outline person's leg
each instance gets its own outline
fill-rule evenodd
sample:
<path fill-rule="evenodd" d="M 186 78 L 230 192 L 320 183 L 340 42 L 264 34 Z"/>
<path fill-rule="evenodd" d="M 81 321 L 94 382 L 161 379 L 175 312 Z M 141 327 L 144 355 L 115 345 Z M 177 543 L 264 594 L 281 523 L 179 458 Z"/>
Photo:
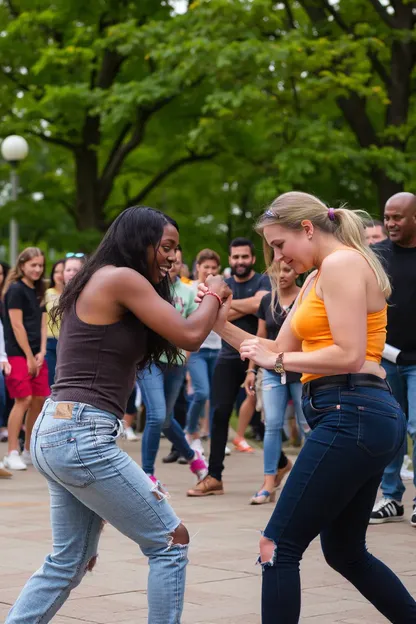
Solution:
<path fill-rule="evenodd" d="M 248 426 L 252 420 L 255 410 L 256 400 L 255 396 L 247 395 L 246 396 L 240 407 L 238 414 L 238 425 L 236 438 L 232 441 L 237 450 L 244 452 L 253 452 L 254 450 L 247 442 L 245 439 L 245 434 Z"/>
<path fill-rule="evenodd" d="M 0 370 L 0 442 L 1 440 L 1 435 L 2 431 L 7 431 L 6 405 L 6 391 L 4 375 Z"/>
<path fill-rule="evenodd" d="M 38 469 L 49 478 L 61 485 L 99 518 L 105 519 L 121 532 L 139 545 L 142 551 L 149 559 L 150 567 L 148 589 L 149 612 L 148 617 L 149 624 L 176 624 L 180 621 L 183 604 L 189 535 L 167 502 L 166 497 L 135 462 L 117 446 L 116 440 L 121 430 L 115 416 L 81 404 L 72 404 L 70 419 L 66 409 L 64 420 L 54 418 L 59 404 L 49 401 L 35 427 L 31 450 Z M 70 558 L 72 567 L 76 565 L 81 575 L 94 563 L 97 553 L 96 547 L 90 549 L 89 557 L 74 562 L 66 543 L 76 541 L 78 514 L 70 518 L 68 534 L 59 541 L 64 559 Z M 62 522 L 67 526 L 67 507 L 59 498 L 56 511 L 62 514 Z M 50 620 L 33 617 L 27 620 L 14 619 L 6 624 L 37 622 L 41 624 Z M 38 615 L 42 617 L 45 606 L 38 600 Z M 69 429 L 74 437 L 68 438 Z M 80 532 L 87 533 L 84 526 Z M 51 436 L 51 427 L 55 429 Z"/>
<path fill-rule="evenodd" d="M 186 384 L 187 386 L 186 378 L 184 378 L 175 404 L 173 410 L 173 418 L 180 426 L 183 431 L 186 425 L 187 412 L 188 408 L 188 403 L 186 395 Z M 180 463 L 188 463 L 184 458 L 180 458 L 180 454 L 177 448 L 172 444 L 170 453 L 161 460 L 165 463 L 173 463 L 180 459 Z"/>
<path fill-rule="evenodd" d="M 30 395 L 22 398 L 15 398 L 13 407 L 10 413 L 8 421 L 8 453 L 19 450 L 19 435 L 24 419 L 26 413 L 30 407 L 32 398 Z"/>
<path fill-rule="evenodd" d="M 92 569 L 96 558 L 99 538 L 103 523 L 102 518 L 87 507 L 61 485 L 48 478 L 51 506 L 51 516 L 53 543 L 52 553 L 47 556 L 41 568 L 29 579 L 6 618 L 6 624 L 45 624 L 51 620 L 64 603 L 73 589 L 77 587 L 88 570 Z"/>
<path fill-rule="evenodd" d="M 271 493 L 275 490 L 275 477 L 278 469 L 278 465 L 282 447 L 282 433 L 284 418 L 288 397 L 288 389 L 286 385 L 281 385 L 280 376 L 269 370 L 265 370 L 263 374 L 262 391 L 265 422 L 264 451 L 264 483 L 261 489 Z"/>
<path fill-rule="evenodd" d="M 302 404 L 302 384 L 298 382 L 288 384 L 288 390 L 291 398 L 292 398 L 297 422 L 299 430 L 302 440 L 310 434 L 311 430 L 307 422 L 303 411 Z"/>
<path fill-rule="evenodd" d="M 50 388 L 54 384 L 56 367 L 57 357 L 57 352 L 56 354 L 57 346 L 57 339 L 52 337 L 47 337 L 47 344 L 46 359 L 48 366 L 48 383 Z"/>
<path fill-rule="evenodd" d="M 406 448 L 406 440 L 397 454 L 385 469 L 383 475 L 381 483 L 381 488 L 384 498 L 391 499 L 401 503 L 405 489 L 400 473 L 402 466 Z M 404 411 L 405 409 L 405 387 L 403 378 L 398 367 L 394 364 L 383 359 L 381 363 L 387 374 L 387 380 L 391 387 L 394 396 Z"/>
<path fill-rule="evenodd" d="M 25 422 L 25 441 L 23 455 L 24 461 L 30 462 L 30 440 L 33 427 L 43 407 L 45 400 L 50 394 L 50 388 L 48 380 L 48 368 L 47 363 L 45 360 L 37 376 L 31 379 L 32 399 L 31 404 L 27 412 Z"/>
<path fill-rule="evenodd" d="M 138 380 L 142 395 L 143 402 L 146 409 L 146 422 L 142 437 L 142 465 L 144 472 L 150 475 L 154 475 L 154 465 L 160 442 L 160 434 L 164 423 L 166 419 L 166 402 L 164 394 L 164 383 L 163 372 L 153 363 L 150 368 L 140 372 Z"/>
<path fill-rule="evenodd" d="M 300 609 L 300 590 L 299 563 L 305 550 L 311 541 L 326 528 L 331 525 L 370 479 L 378 479 L 384 467 L 401 443 L 404 436 L 405 425 L 403 413 L 398 413 L 398 407 L 387 392 L 356 388 L 354 392 L 341 394 L 339 390 L 321 392 L 303 402 L 306 418 L 313 428 L 293 468 L 262 538 L 260 547 L 263 570 L 263 624 L 298 624 Z M 369 516 L 374 499 L 375 490 L 366 491 L 366 503 Z"/>
<path fill-rule="evenodd" d="M 213 383 L 214 414 L 209 463 L 209 474 L 218 481 L 222 480 L 223 463 L 225 455 L 225 448 L 227 443 L 229 422 L 238 392 L 244 380 L 247 362 L 243 362 L 239 359 L 226 359 L 219 358 L 215 369 Z"/>
<path fill-rule="evenodd" d="M 410 365 L 408 366 L 400 366 L 399 370 L 406 383 L 407 397 L 408 421 L 408 431 L 413 443 L 413 454 L 412 458 L 413 462 L 414 480 L 414 485 L 416 488 L 416 366 Z M 416 504 L 416 496 L 414 499 L 414 504 Z"/>
<path fill-rule="evenodd" d="M 197 437 L 200 419 L 203 415 L 205 404 L 209 397 L 210 388 L 209 381 L 209 359 L 206 353 L 209 349 L 202 349 L 198 352 L 192 353 L 188 361 L 188 368 L 191 378 L 192 384 L 194 391 L 188 411 L 187 418 L 187 423 L 186 430 L 190 437 Z"/>
<path fill-rule="evenodd" d="M 33 427 L 42 409 L 45 402 L 46 398 L 45 396 L 32 396 L 32 398 L 29 409 L 27 410 L 25 422 L 26 429 L 24 449 L 25 452 L 29 453 L 31 436 Z"/>
<path fill-rule="evenodd" d="M 208 363 L 208 372 L 210 393 L 209 400 L 207 424 L 206 430 L 211 434 L 212 428 L 214 410 L 213 395 L 212 396 L 213 382 L 214 374 L 220 351 L 216 349 L 211 349 L 209 354 Z"/>
<path fill-rule="evenodd" d="M 366 547 L 366 535 L 369 519 L 380 482 L 380 475 L 376 475 L 363 485 L 354 497 L 338 516 L 321 534 L 321 542 L 324 555 L 328 564 L 353 584 L 362 595 L 368 600 L 391 622 L 402 624 L 416 622 L 416 603 L 399 579 L 386 565 L 369 553 Z"/>
<path fill-rule="evenodd" d="M 163 424 L 162 430 L 167 438 L 184 458 L 189 462 L 194 458 L 195 453 L 190 447 L 186 439 L 184 431 L 177 421 L 175 420 L 173 411 L 185 378 L 186 366 L 172 366 L 164 370 L 164 388 L 166 403 L 166 408 L 167 418 Z"/>

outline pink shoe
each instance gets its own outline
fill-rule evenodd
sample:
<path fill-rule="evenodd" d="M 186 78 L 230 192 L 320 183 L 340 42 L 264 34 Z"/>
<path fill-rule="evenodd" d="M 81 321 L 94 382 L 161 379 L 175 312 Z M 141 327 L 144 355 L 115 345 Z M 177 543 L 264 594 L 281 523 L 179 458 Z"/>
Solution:
<path fill-rule="evenodd" d="M 157 485 L 158 483 L 158 482 L 157 478 L 153 475 L 147 475 L 154 484 Z"/>
<path fill-rule="evenodd" d="M 191 471 L 197 476 L 198 482 L 203 480 L 207 476 L 208 472 L 208 467 L 205 461 L 202 456 L 201 452 L 195 449 L 194 459 L 190 462 L 189 466 Z"/>

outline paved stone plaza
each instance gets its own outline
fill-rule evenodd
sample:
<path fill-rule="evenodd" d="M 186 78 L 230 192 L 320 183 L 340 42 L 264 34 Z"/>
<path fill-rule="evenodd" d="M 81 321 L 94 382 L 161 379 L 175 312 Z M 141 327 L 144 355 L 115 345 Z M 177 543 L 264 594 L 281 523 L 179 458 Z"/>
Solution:
<path fill-rule="evenodd" d="M 248 505 L 249 497 L 261 483 L 262 465 L 262 452 L 257 450 L 254 455 L 232 454 L 226 461 L 225 484 L 227 495 L 202 499 L 187 499 L 184 492 L 194 481 L 186 465 L 160 466 L 158 475 L 169 487 L 173 506 L 188 528 L 192 538 L 183 624 L 260 624 L 260 567 L 255 565 L 258 549 L 259 531 L 265 524 L 272 510 L 272 505 L 253 507 Z M 143 624 L 147 622 L 146 593 L 147 562 L 135 545 L 110 526 L 106 526 L 100 542 L 99 560 L 93 572 L 88 574 L 53 621 L 57 624 Z M 49 503 L 46 483 L 32 467 L 25 473 L 17 473 L 11 480 L 0 480 L 0 622 L 4 621 L 7 612 L 27 578 L 40 564 L 50 548 Z M 306 624 L 376 624 L 385 622 L 357 591 L 326 565 L 320 552 L 319 541 L 315 541 L 305 555 L 302 565 L 303 602 L 301 623 Z M 369 546 L 373 553 L 379 556 L 398 573 L 412 593 L 416 596 L 416 531 L 406 522 L 369 528 Z M 122 442 L 123 447 L 138 459 L 140 444 Z M 411 508 L 411 482 L 405 497 L 407 517 Z M 169 446 L 163 440 L 161 453 L 165 453 Z"/>

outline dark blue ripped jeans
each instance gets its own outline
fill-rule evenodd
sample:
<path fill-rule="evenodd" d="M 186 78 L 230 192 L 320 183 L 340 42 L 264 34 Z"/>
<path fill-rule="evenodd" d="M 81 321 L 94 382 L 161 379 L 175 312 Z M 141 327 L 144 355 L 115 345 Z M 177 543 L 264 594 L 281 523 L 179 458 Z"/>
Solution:
<path fill-rule="evenodd" d="M 263 536 L 273 541 L 276 547 L 271 561 L 263 563 L 262 624 L 295 624 L 299 622 L 301 601 L 299 567 L 303 553 L 314 538 L 320 533 L 322 549 L 327 563 L 352 583 L 388 620 L 397 624 L 416 624 L 416 603 L 395 574 L 366 550 L 366 533 L 370 515 L 385 466 L 391 461 L 401 446 L 406 432 L 405 416 L 386 386 L 386 390 L 367 387 L 350 388 L 346 387 L 314 392 L 313 396 L 303 398 L 303 410 L 312 431 L 293 468 Z"/>

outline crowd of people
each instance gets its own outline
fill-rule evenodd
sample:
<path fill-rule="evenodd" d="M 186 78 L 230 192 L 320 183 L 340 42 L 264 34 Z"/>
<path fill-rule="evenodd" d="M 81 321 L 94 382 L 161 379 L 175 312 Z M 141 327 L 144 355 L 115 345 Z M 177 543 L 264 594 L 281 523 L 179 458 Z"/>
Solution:
<path fill-rule="evenodd" d="M 5 347 L 0 340 L 1 435 L 10 445 L 0 468 L 0 477 L 8 478 L 31 463 L 46 477 L 54 505 L 51 528 L 69 548 L 56 549 L 28 582 L 6 620 L 7 624 L 49 621 L 95 561 L 103 519 L 136 541 L 149 559 L 149 622 L 156 624 L 178 623 L 182 612 L 189 535 L 167 502 L 166 487 L 157 478 L 158 453 L 161 435 L 173 444 L 164 462 L 187 463 L 197 482 L 186 494 L 192 498 L 224 494 L 223 475 L 231 415 L 236 408 L 240 416 L 233 445 L 237 453 L 254 452 L 244 435 L 249 424 L 264 437 L 264 475 L 259 489 L 246 497 L 253 506 L 274 502 L 284 476 L 289 476 L 259 546 L 263 573 L 262 622 L 292 624 L 299 621 L 300 605 L 299 561 L 311 541 L 320 534 L 326 561 L 356 586 L 390 622 L 416 623 L 416 603 L 395 575 L 365 549 L 367 525 L 405 520 L 401 470 L 410 434 L 416 462 L 416 338 L 412 330 L 416 306 L 416 196 L 400 192 L 386 203 L 383 222 L 367 221 L 353 210 L 328 208 L 315 197 L 302 193 L 287 193 L 277 198 L 261 217 L 255 229 L 263 237 L 267 274 L 256 273 L 255 244 L 248 238 L 236 238 L 229 244 L 229 277 L 221 277 L 220 257 L 215 250 L 202 249 L 197 256 L 190 277 L 186 276 L 177 223 L 165 214 L 146 208 L 130 208 L 117 218 L 92 258 L 70 253 L 53 267 L 49 283 L 44 280 L 45 262 L 41 249 L 26 248 L 10 272 L 3 264 L 2 313 Z M 133 429 L 140 400 L 145 414 L 141 445 L 141 469 L 115 442 L 127 427 L 131 441 L 139 438 Z M 294 464 L 281 449 L 289 406 L 293 409 L 303 449 Z M 60 524 L 59 501 L 81 521 Z M 409 522 L 416 527 L 416 497 Z M 375 501 L 380 484 L 383 497 Z"/>

